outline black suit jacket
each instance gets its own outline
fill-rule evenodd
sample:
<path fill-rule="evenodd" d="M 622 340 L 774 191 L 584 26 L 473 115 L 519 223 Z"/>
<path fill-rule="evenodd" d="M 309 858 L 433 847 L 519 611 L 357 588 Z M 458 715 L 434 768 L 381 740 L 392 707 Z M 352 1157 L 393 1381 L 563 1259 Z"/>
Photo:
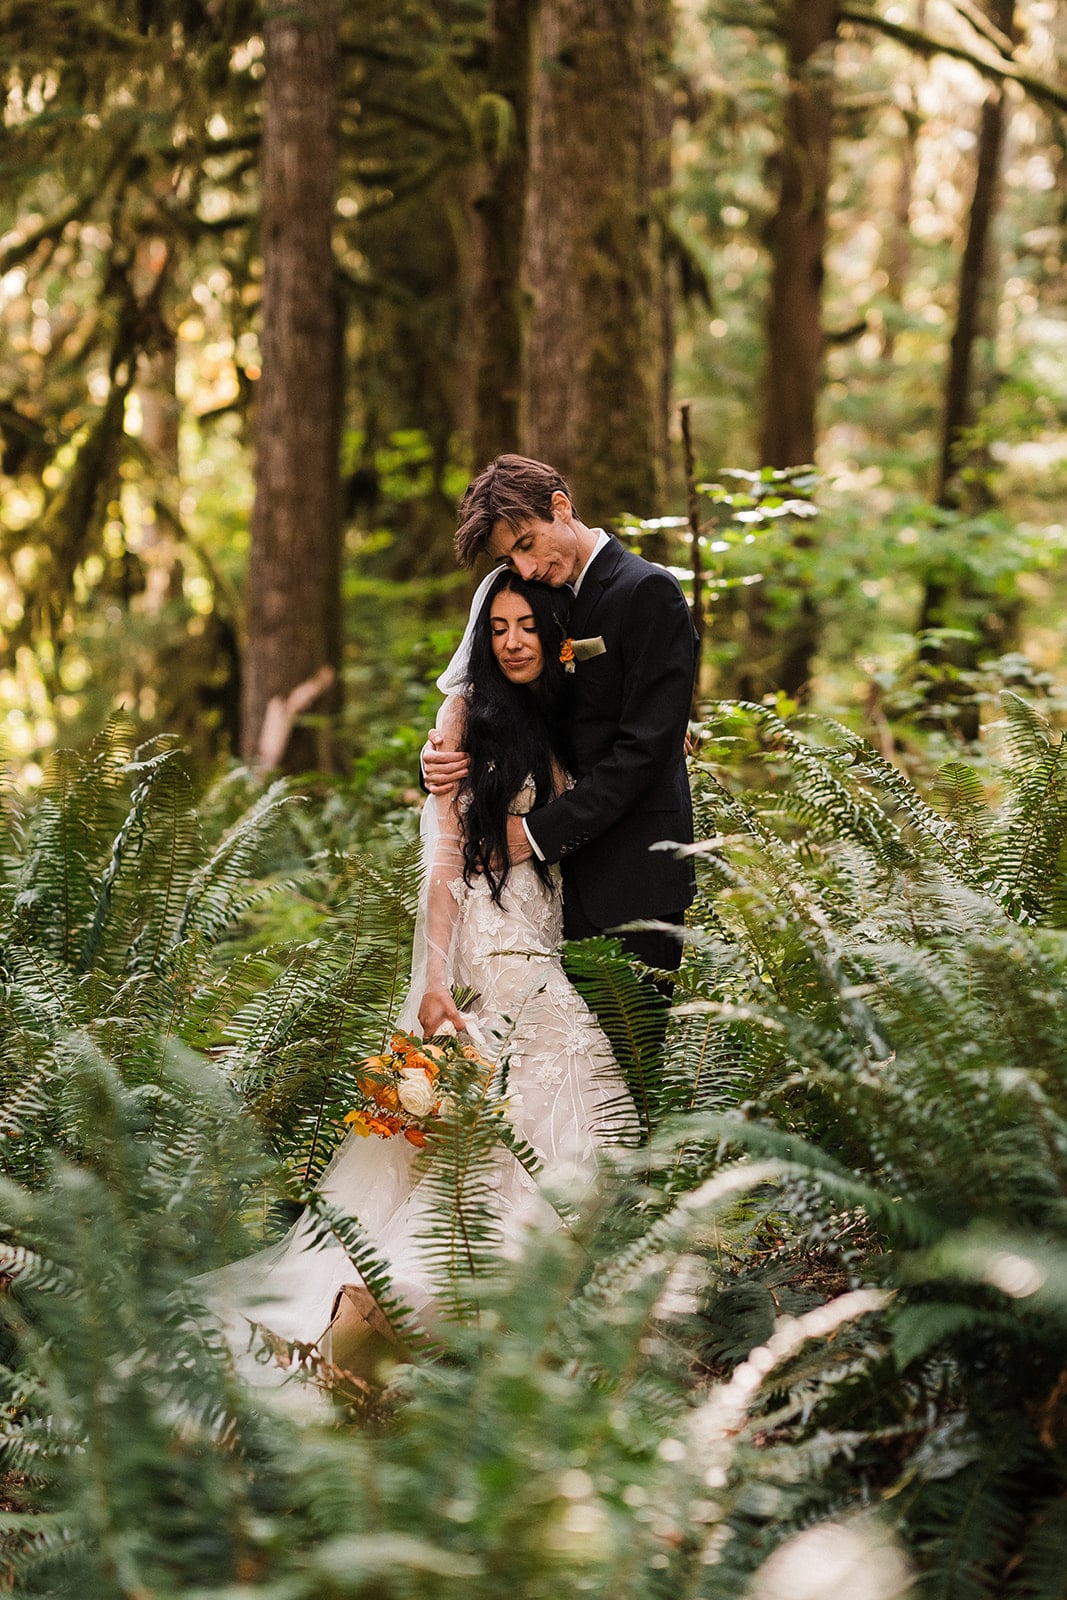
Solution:
<path fill-rule="evenodd" d="M 574 639 L 602 636 L 606 651 L 576 664 L 571 683 L 570 735 L 577 767 L 577 786 L 527 817 L 527 827 L 548 862 L 561 862 L 566 903 L 577 900 L 592 925 L 606 929 L 634 919 L 680 911 L 691 902 L 696 888 L 692 864 L 649 847 L 658 840 L 692 841 L 692 807 L 684 751 L 696 662 L 696 639 L 687 604 L 675 577 L 626 550 L 614 538 L 598 554 L 582 582 L 571 613 L 570 632 Z"/>

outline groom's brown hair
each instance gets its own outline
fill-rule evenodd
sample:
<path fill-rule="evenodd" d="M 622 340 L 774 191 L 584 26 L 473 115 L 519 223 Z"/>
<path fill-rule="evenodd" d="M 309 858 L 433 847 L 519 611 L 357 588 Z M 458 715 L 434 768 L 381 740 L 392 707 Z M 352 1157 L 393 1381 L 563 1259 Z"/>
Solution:
<path fill-rule="evenodd" d="M 503 522 L 515 532 L 532 519 L 552 521 L 552 495 L 560 491 L 571 501 L 570 487 L 560 473 L 545 463 L 511 453 L 499 456 L 470 484 L 458 508 L 459 523 L 454 541 L 457 559 L 461 565 L 470 567 L 488 546 L 496 523 Z"/>

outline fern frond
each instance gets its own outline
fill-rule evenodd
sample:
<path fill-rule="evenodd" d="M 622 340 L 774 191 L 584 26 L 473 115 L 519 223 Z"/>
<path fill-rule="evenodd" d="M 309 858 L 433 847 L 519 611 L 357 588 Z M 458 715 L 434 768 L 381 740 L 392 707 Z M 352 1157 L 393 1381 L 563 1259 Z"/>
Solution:
<path fill-rule="evenodd" d="M 277 780 L 226 833 L 208 860 L 194 875 L 189 885 L 174 936 L 174 942 L 180 942 L 195 933 L 207 943 L 215 944 L 261 891 L 248 889 L 248 881 L 270 838 L 282 824 L 287 808 L 296 803 L 295 798 L 287 793 L 285 780 Z M 250 892 L 253 900 L 245 898 Z"/>
<path fill-rule="evenodd" d="M 981 779 L 974 769 L 959 761 L 946 761 L 939 767 L 933 789 L 935 799 L 941 808 L 958 829 L 972 852 L 979 849 L 993 822 Z"/>
<path fill-rule="evenodd" d="M 1004 710 L 1008 735 L 1008 743 L 1013 763 L 1024 767 L 1035 761 L 1040 761 L 1053 743 L 1054 731 L 1051 723 L 1044 715 L 1013 691 L 1006 690 L 1001 693 L 1001 704 Z"/>
<path fill-rule="evenodd" d="M 106 859 L 108 845 L 121 822 L 126 751 L 122 746 L 123 730 L 113 723 L 92 745 L 86 759 L 71 751 L 57 751 L 50 763 L 32 819 L 15 887 L 13 911 L 24 939 L 39 943 L 50 955 L 69 965 L 75 961 L 98 904 L 98 876 Z"/>
<path fill-rule="evenodd" d="M 100 880 L 95 908 L 84 938 L 76 970 L 86 972 L 97 962 L 115 909 L 116 892 L 121 903 L 121 882 L 130 856 L 136 864 L 136 882 L 125 897 L 133 902 L 122 922 L 134 922 L 136 907 L 163 928 L 176 919 L 172 903 L 183 890 L 199 853 L 200 842 L 192 802 L 191 785 L 178 751 L 168 748 L 128 766 L 128 774 L 135 780 L 130 809 L 115 837 Z M 145 938 L 145 928 L 130 932 L 125 928 L 111 939 L 123 967 L 126 963 L 121 943 Z M 146 960 L 150 968 L 158 958 L 158 935 L 155 948 Z"/>
<path fill-rule="evenodd" d="M 924 1482 L 906 1510 L 907 1526 L 932 1591 L 955 1596 L 962 1600 L 988 1600 L 991 1595 L 1003 1593 L 1023 1522 L 1015 1491 L 1035 1462 L 1033 1448 L 1022 1428 L 1007 1428 L 995 1445 L 986 1442 L 971 1463 L 956 1472 Z"/>
<path fill-rule="evenodd" d="M 477 1321 L 486 1286 L 500 1274 L 503 1237 L 499 1184 L 500 1162 L 515 1159 L 501 1146 L 501 1129 L 506 1116 L 506 1103 L 472 1070 L 468 1080 L 453 1083 L 449 1113 L 435 1121 L 426 1149 L 419 1158 L 420 1191 L 428 1197 L 427 1217 L 418 1237 L 445 1315 L 458 1322 L 470 1317 Z"/>
<path fill-rule="evenodd" d="M 816 746 L 765 706 L 741 702 L 741 709 L 755 720 L 761 736 L 777 760 L 786 759 L 793 783 L 779 803 L 806 826 L 837 840 L 850 839 L 889 866 L 906 867 L 914 858 L 899 828 L 869 793 L 849 780 L 863 743 L 849 730 L 827 718 L 819 718 L 817 723 L 840 741 L 840 746 Z M 816 719 L 797 719 L 800 726 Z"/>
<path fill-rule="evenodd" d="M 1067 1565 L 1064 1561 L 1064 1551 L 1067 1547 L 1067 1500 L 1062 1493 L 1038 1502 L 1029 1520 L 1018 1566 L 1013 1572 L 1006 1593 L 1015 1600 L 1067 1600 Z"/>
<path fill-rule="evenodd" d="M 0 1238 L 0 1276 L 16 1281 L 25 1289 L 37 1290 L 53 1296 L 71 1297 L 78 1292 L 77 1282 L 73 1274 L 62 1266 L 25 1246 Z"/>
<path fill-rule="evenodd" d="M 1006 694 L 1003 699 L 1008 718 L 1013 759 L 1006 770 L 1008 796 L 999 832 L 997 856 L 1000 875 L 1006 883 L 1010 909 L 1022 919 L 1042 920 L 1047 916 L 1049 897 L 1057 892 L 1061 859 L 1067 842 L 1067 739 L 1062 735 L 1054 738 L 1049 724 L 1015 695 Z"/>
<path fill-rule="evenodd" d="M 1003 1338 L 1008 1344 L 1016 1342 L 1020 1330 L 1017 1318 L 1008 1313 L 999 1313 L 987 1306 L 967 1303 L 963 1301 L 939 1302 L 923 1299 L 900 1303 L 889 1313 L 888 1324 L 892 1340 L 894 1358 L 901 1371 L 914 1361 L 922 1360 L 935 1350 L 958 1341 L 964 1345 L 978 1333 Z"/>
<path fill-rule="evenodd" d="M 593 1012 L 610 1045 L 633 1101 L 644 1136 L 648 1138 L 661 1112 L 662 1087 L 658 1074 L 666 1016 L 666 1002 L 650 982 L 640 976 L 630 961 L 622 955 L 618 941 L 602 938 L 567 943 L 563 960 L 569 977 Z"/>

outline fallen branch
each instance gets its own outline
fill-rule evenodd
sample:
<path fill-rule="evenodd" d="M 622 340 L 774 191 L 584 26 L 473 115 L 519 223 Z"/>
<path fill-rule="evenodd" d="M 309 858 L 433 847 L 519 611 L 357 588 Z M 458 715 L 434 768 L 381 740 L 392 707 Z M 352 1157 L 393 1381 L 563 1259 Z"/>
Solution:
<path fill-rule="evenodd" d="M 325 665 L 311 678 L 299 684 L 286 696 L 276 695 L 268 702 L 260 734 L 256 762 L 257 771 L 275 770 L 280 766 L 290 739 L 295 719 L 331 687 L 337 677 L 333 666 Z"/>

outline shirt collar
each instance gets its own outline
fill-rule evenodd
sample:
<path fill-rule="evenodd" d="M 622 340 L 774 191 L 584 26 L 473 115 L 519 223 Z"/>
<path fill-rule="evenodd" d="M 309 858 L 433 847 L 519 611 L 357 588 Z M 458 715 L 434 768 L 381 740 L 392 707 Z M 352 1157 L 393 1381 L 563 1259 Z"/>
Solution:
<path fill-rule="evenodd" d="M 591 554 L 571 586 L 573 594 L 577 595 L 584 580 L 591 567 L 604 547 L 609 543 L 610 537 L 604 529 L 592 529 L 597 535 L 597 539 Z"/>

